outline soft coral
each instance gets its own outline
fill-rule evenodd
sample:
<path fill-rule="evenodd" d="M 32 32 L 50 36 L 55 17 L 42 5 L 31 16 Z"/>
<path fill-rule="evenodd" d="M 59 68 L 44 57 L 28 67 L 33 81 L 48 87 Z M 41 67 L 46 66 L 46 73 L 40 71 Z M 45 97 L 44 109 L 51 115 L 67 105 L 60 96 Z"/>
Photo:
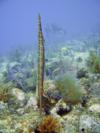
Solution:
<path fill-rule="evenodd" d="M 59 121 L 55 118 L 53 116 L 49 115 L 50 116 L 46 116 L 43 120 L 38 127 L 38 129 L 39 133 L 57 133 L 57 130 L 60 130 L 60 125 Z"/>

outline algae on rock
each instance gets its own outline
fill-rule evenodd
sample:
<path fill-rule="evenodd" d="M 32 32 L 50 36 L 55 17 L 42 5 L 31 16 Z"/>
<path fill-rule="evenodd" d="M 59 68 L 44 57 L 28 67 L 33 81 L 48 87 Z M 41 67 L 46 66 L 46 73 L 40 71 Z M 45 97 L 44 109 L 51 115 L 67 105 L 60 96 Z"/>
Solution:
<path fill-rule="evenodd" d="M 70 77 L 65 76 L 63 77 L 62 77 L 57 80 L 56 80 L 55 84 L 58 90 L 60 91 L 65 102 L 73 104 L 76 104 L 82 101 L 82 99 L 84 91 L 76 82 L 75 80 Z"/>

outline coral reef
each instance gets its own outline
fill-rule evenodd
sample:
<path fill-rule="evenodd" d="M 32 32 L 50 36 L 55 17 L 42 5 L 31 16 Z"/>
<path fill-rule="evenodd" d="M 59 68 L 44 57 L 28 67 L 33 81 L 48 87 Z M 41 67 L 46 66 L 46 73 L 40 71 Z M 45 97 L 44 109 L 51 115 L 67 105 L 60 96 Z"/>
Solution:
<path fill-rule="evenodd" d="M 6 54 L 3 58 L 0 53 L 0 133 L 47 133 L 94 133 L 100 133 L 100 49 L 100 45 L 95 44 L 91 47 L 87 44 L 89 40 L 75 40 L 67 41 L 56 46 L 57 43 L 51 44 L 48 50 L 48 42 L 45 51 L 44 44 L 44 38 L 42 30 L 41 17 L 39 14 L 38 23 L 38 53 L 37 49 L 30 51 L 32 50 L 25 49 L 25 53 L 20 49 L 13 50 L 7 58 Z M 52 26 L 56 32 L 51 33 L 57 33 L 57 26 Z M 91 53 L 90 50 L 94 50 Z M 44 58 L 46 53 L 46 59 Z M 36 91 L 38 92 L 36 97 Z M 38 68 L 36 67 L 38 63 Z"/>

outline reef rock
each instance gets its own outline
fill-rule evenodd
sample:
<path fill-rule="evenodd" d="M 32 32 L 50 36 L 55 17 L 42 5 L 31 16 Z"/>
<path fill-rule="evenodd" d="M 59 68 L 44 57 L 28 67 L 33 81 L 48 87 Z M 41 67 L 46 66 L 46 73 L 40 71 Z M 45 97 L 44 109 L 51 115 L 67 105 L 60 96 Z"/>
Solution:
<path fill-rule="evenodd" d="M 79 123 L 80 127 L 79 126 L 80 133 L 82 133 L 83 130 L 85 133 L 91 132 L 92 133 L 100 133 L 100 120 L 94 117 L 87 115 L 81 115 L 80 118 L 80 123 L 79 121 L 80 125 Z"/>
<path fill-rule="evenodd" d="M 31 107 L 34 108 L 35 111 L 37 108 L 37 101 L 35 97 L 33 96 L 31 96 L 28 101 L 26 107 L 25 105 L 25 109 L 27 109 Z"/>
<path fill-rule="evenodd" d="M 89 107 L 89 111 L 95 113 L 100 113 L 100 104 L 94 104 Z"/>
<path fill-rule="evenodd" d="M 78 70 L 77 73 L 77 78 L 79 78 L 79 79 L 87 76 L 87 71 L 83 68 L 82 68 Z"/>
<path fill-rule="evenodd" d="M 65 133 L 75 133 L 76 127 L 71 125 L 66 125 Z"/>
<path fill-rule="evenodd" d="M 27 101 L 27 99 L 24 92 L 21 90 L 17 88 L 13 88 L 11 93 L 12 97 L 9 99 L 8 104 L 9 110 L 13 112 L 17 111 L 17 109 L 22 108 L 26 105 Z"/>
<path fill-rule="evenodd" d="M 4 103 L 2 102 L 0 102 L 0 111 L 6 108 Z"/>
<path fill-rule="evenodd" d="M 25 100 L 25 93 L 21 90 L 17 88 L 13 88 L 12 91 L 12 95 L 13 95 L 18 99 L 16 100 L 23 101 Z"/>
<path fill-rule="evenodd" d="M 91 94 L 99 98 L 100 98 L 100 83 L 98 82 L 96 82 L 92 84 L 91 87 Z"/>

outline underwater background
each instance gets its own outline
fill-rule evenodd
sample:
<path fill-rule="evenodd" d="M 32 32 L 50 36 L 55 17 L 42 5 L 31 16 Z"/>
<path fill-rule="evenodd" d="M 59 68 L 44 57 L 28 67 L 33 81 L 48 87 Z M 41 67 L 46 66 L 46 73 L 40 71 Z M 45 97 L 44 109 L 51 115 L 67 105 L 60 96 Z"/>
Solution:
<path fill-rule="evenodd" d="M 0 0 L 0 133 L 100 133 L 100 1 L 98 0 L 28 0 Z"/>

